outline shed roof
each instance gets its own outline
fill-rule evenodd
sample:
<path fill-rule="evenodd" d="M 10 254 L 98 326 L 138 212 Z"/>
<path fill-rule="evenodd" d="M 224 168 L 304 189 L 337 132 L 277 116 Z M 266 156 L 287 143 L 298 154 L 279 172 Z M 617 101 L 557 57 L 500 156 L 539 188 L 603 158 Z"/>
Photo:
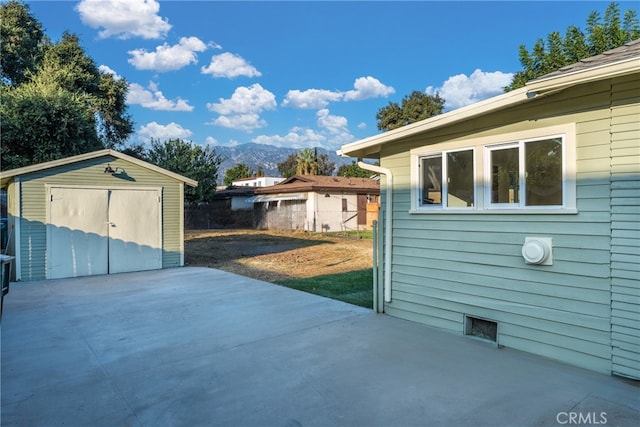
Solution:
<path fill-rule="evenodd" d="M 481 116 L 505 110 L 521 104 L 527 103 L 536 98 L 577 85 L 640 72 L 640 39 L 628 43 L 623 46 L 593 57 L 584 59 L 577 63 L 565 67 L 529 82 L 523 87 L 489 99 L 392 130 L 344 145 L 337 153 L 346 157 L 371 158 L 379 158 L 381 146 L 387 143 L 418 134 L 430 131 Z"/>
<path fill-rule="evenodd" d="M 330 176 L 309 175 L 295 175 L 274 186 L 256 188 L 255 194 L 265 194 L 288 193 L 313 191 L 317 192 L 336 191 L 354 192 L 379 193 L 379 181 L 369 178 L 361 178 Z"/>
<path fill-rule="evenodd" d="M 172 178 L 194 187 L 198 185 L 197 181 L 191 179 L 128 155 L 119 152 L 111 149 L 105 149 L 92 152 L 28 166 L 0 172 L 0 186 L 4 188 L 12 178 L 31 173 L 84 161 L 101 157 L 110 156 L 129 162 Z"/>

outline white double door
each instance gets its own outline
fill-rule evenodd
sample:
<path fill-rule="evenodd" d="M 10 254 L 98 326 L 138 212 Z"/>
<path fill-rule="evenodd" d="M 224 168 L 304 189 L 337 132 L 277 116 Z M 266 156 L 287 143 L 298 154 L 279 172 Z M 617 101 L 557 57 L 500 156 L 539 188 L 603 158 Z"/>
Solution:
<path fill-rule="evenodd" d="M 60 278 L 157 269 L 162 268 L 161 197 L 161 189 L 117 189 L 50 187 L 48 192 L 49 202 L 47 232 L 47 278 Z"/>

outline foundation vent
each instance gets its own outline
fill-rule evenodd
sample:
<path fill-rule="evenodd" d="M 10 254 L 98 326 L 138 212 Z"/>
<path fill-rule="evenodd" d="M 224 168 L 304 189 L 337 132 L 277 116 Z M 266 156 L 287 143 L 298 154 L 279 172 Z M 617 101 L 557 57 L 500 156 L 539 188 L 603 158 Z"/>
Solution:
<path fill-rule="evenodd" d="M 491 342 L 497 343 L 497 322 L 479 318 L 469 316 L 465 316 L 465 335 L 476 337 Z"/>

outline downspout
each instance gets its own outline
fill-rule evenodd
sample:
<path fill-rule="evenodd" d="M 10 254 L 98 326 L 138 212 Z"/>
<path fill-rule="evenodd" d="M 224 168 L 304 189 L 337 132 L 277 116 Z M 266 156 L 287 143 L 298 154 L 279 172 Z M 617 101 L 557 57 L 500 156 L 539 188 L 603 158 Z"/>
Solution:
<path fill-rule="evenodd" d="M 393 195 L 392 189 L 393 181 L 393 177 L 392 173 L 389 169 L 369 164 L 364 162 L 360 159 L 358 159 L 358 166 L 363 169 L 380 174 L 384 174 L 386 177 L 386 191 L 385 204 L 387 209 L 384 228 L 385 232 L 384 251 L 384 280 L 383 284 L 384 290 L 384 302 L 391 302 L 391 260 L 392 238 L 392 221 L 393 205 L 392 207 Z"/>

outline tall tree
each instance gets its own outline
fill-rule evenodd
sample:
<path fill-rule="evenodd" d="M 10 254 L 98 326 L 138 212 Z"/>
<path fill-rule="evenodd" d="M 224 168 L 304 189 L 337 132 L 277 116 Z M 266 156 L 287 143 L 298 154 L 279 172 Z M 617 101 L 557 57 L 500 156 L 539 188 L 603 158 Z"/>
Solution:
<path fill-rule="evenodd" d="M 127 113 L 126 96 L 128 85 L 126 81 L 100 71 L 81 46 L 77 36 L 66 32 L 58 43 L 52 43 L 37 31 L 41 26 L 29 12 L 29 7 L 20 2 L 11 1 L 0 6 L 0 18 L 8 17 L 12 19 L 2 19 L 3 36 L 11 37 L 7 47 L 3 41 L 3 53 L 8 55 L 7 61 L 3 55 L 2 90 L 0 94 L 0 111 L 3 129 L 1 153 L 3 170 L 83 153 L 106 147 L 115 148 L 121 147 L 133 130 L 133 122 Z M 28 57 L 28 48 L 33 48 L 35 52 Z M 20 59 L 21 55 L 27 55 L 27 60 Z"/>
<path fill-rule="evenodd" d="M 230 186 L 232 185 L 233 181 L 244 178 L 248 178 L 252 176 L 252 172 L 250 168 L 246 164 L 242 163 L 238 163 L 237 165 L 226 170 L 225 175 L 223 182 L 225 185 Z"/>
<path fill-rule="evenodd" d="M 163 142 L 156 139 L 151 141 L 151 146 L 146 155 L 149 162 L 168 170 L 198 181 L 197 188 L 185 187 L 185 203 L 194 204 L 210 202 L 215 194 L 218 171 L 222 159 L 211 146 L 204 147 L 179 139 L 171 139 Z"/>
<path fill-rule="evenodd" d="M 41 59 L 43 45 L 48 43 L 41 24 L 30 12 L 29 6 L 19 1 L 12 0 L 0 6 L 0 56 L 2 60 L 0 66 L 1 77 L 4 84 L 20 84 L 27 80 L 30 72 L 34 70 Z"/>
<path fill-rule="evenodd" d="M 283 177 L 288 178 L 298 173 L 297 169 L 301 152 L 290 154 L 285 160 L 277 165 L 278 170 Z M 317 150 L 312 151 L 317 167 L 316 174 L 329 176 L 332 175 L 335 169 L 335 163 L 330 161 L 328 154 L 324 153 L 316 156 Z"/>
<path fill-rule="evenodd" d="M 585 58 L 596 55 L 623 45 L 628 42 L 640 38 L 640 26 L 636 10 L 630 9 L 626 11 L 621 22 L 620 15 L 621 11 L 617 3 L 613 2 L 607 7 L 603 21 L 598 11 L 592 11 L 587 19 L 586 26 L 586 34 L 574 25 L 568 27 L 563 38 L 559 32 L 550 32 L 545 39 L 539 38 L 529 52 L 524 45 L 519 46 L 519 58 L 523 69 L 515 74 L 510 85 L 506 87 L 505 92 L 522 87 L 529 81 L 541 76 L 552 72 L 566 65 L 575 63 Z"/>
<path fill-rule="evenodd" d="M 445 100 L 438 95 L 431 95 L 418 91 L 413 91 L 412 93 L 404 97 L 400 105 L 391 101 L 387 106 L 380 109 L 376 115 L 378 130 L 389 131 L 442 113 L 444 106 Z"/>
<path fill-rule="evenodd" d="M 317 151 L 314 152 L 313 150 L 305 148 L 298 153 L 296 169 L 296 174 L 301 175 L 317 175 L 318 173 Z"/>

